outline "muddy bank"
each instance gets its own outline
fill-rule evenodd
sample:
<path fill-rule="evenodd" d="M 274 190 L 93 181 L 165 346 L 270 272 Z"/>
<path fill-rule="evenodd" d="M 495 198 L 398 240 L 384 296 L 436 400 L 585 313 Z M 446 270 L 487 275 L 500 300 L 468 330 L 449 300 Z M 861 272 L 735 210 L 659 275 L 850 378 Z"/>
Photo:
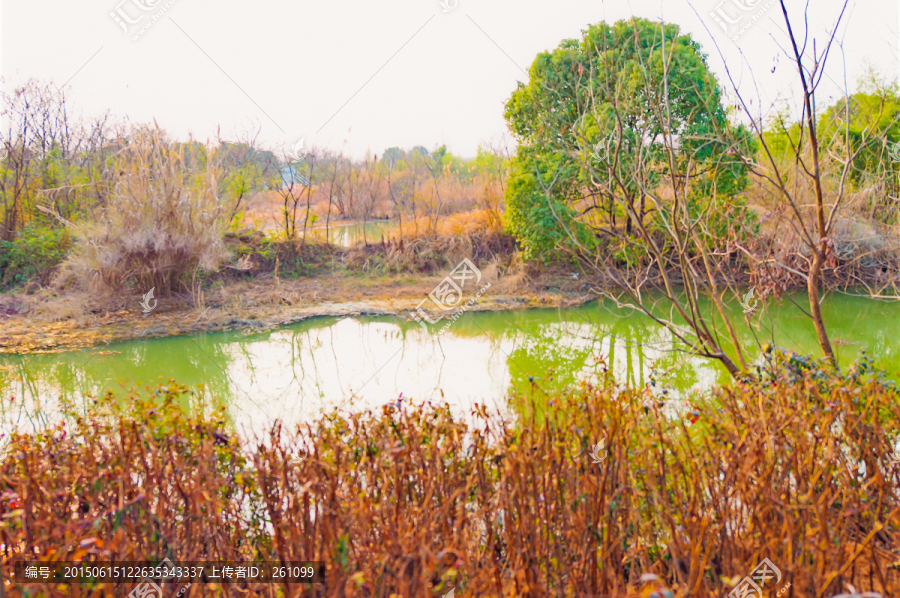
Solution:
<path fill-rule="evenodd" d="M 160 337 L 239 329 L 264 330 L 315 317 L 345 317 L 366 315 L 401 316 L 416 325 L 410 314 L 449 272 L 382 274 L 366 272 L 362 264 L 293 279 L 279 278 L 277 266 L 244 278 L 220 277 L 196 292 L 157 296 L 151 312 L 143 313 L 141 293 L 124 296 L 99 295 L 85 292 L 41 290 L 37 292 L 0 294 L 0 353 L 34 353 L 59 352 L 132 339 Z M 611 287 L 610 281 L 571 271 L 571 267 L 504 267 L 502 260 L 489 260 L 482 269 L 483 279 L 478 286 L 491 285 L 466 311 L 498 311 L 545 307 L 570 307 L 599 298 L 592 290 Z M 779 293 L 804 288 L 802 278 L 781 280 Z M 745 275 L 730 282 L 744 288 L 760 283 Z M 462 303 L 475 299 L 477 289 L 466 289 Z M 434 316 L 439 312 L 429 301 L 424 308 Z M 377 248 L 356 252 L 363 257 Z M 825 287 L 832 281 L 825 272 Z"/>
<path fill-rule="evenodd" d="M 289 324 L 313 317 L 400 316 L 415 324 L 409 314 L 444 277 L 440 276 L 418 277 L 403 275 L 370 278 L 337 274 L 328 276 L 288 281 L 272 278 L 237 281 L 214 288 L 194 297 L 177 295 L 158 297 L 152 311 L 144 314 L 141 295 L 122 297 L 99 297 L 86 293 L 55 295 L 49 293 L 0 295 L 0 353 L 39 353 L 58 352 L 126 340 L 239 329 L 262 330 Z M 542 307 L 570 307 L 596 299 L 586 282 L 568 275 L 544 277 L 538 282 L 523 275 L 502 277 L 488 271 L 483 282 L 491 285 L 466 311 L 498 311 Z M 463 304 L 476 296 L 476 290 L 463 296 Z M 428 311 L 435 315 L 438 311 L 432 305 Z"/>

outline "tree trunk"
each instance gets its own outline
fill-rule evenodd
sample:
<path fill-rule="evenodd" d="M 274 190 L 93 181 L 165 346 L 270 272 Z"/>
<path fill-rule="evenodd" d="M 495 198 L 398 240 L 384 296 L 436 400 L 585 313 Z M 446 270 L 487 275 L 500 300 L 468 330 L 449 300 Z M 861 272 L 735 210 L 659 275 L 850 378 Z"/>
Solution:
<path fill-rule="evenodd" d="M 807 277 L 807 288 L 811 314 L 819 343 L 825 357 L 834 363 L 835 361 L 834 354 L 825 327 L 824 320 L 822 316 L 819 299 L 819 282 L 821 270 L 825 262 L 827 239 L 821 239 L 814 256 L 812 264 Z"/>
<path fill-rule="evenodd" d="M 632 197 L 629 196 L 627 206 L 629 207 L 626 211 L 626 235 L 630 237 L 631 233 L 632 233 L 633 223 L 632 215 L 633 211 L 634 201 Z"/>

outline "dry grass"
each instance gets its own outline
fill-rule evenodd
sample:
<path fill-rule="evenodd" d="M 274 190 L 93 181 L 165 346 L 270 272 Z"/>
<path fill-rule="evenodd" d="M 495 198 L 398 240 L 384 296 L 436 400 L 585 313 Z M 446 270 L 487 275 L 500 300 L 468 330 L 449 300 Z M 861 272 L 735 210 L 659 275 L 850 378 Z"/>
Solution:
<path fill-rule="evenodd" d="M 830 237 L 830 250 L 822 278 L 824 286 L 834 289 L 865 286 L 876 296 L 900 296 L 900 204 L 884 178 L 864 181 L 859 186 L 841 185 L 840 166 L 828 158 L 824 164 L 823 190 L 828 215 L 838 202 Z M 760 234 L 747 243 L 742 258 L 746 263 L 754 285 L 781 291 L 805 286 L 805 273 L 811 255 L 802 238 L 796 215 L 773 187 L 760 177 L 751 177 L 751 184 L 743 194 L 745 201 L 756 212 L 760 222 Z M 789 163 L 778 163 L 786 175 L 787 186 L 796 196 L 797 212 L 810 230 L 815 220 L 815 192 L 806 176 L 799 179 Z"/>
<path fill-rule="evenodd" d="M 75 281 L 83 287 L 103 288 L 118 291 L 127 283 L 134 283 L 145 292 L 154 287 L 160 292 L 169 290 L 174 284 L 197 269 L 214 270 L 227 258 L 223 236 L 228 223 L 227 213 L 217 194 L 215 161 L 195 148 L 190 151 L 167 142 L 159 131 L 136 130 L 115 167 L 121 171 L 109 202 L 94 222 L 74 226 L 79 237 L 76 247 L 61 269 L 60 283 Z"/>
<path fill-rule="evenodd" d="M 150 314 L 142 314 L 140 293 L 111 296 L 72 290 L 60 293 L 43 290 L 31 295 L 20 294 L 0 296 L 0 353 L 55 352 L 130 339 L 242 328 L 274 327 L 317 316 L 347 317 L 364 313 L 406 316 L 434 288 L 456 263 L 427 275 L 371 271 L 362 273 L 344 268 L 341 261 L 350 252 L 341 249 L 334 251 L 334 263 L 328 262 L 313 276 L 287 277 L 288 263 L 251 255 L 254 268 L 245 272 L 225 268 L 211 281 L 204 281 L 203 302 L 199 305 L 186 293 L 160 298 L 157 308 Z M 588 279 L 572 279 L 569 271 L 542 271 L 534 265 L 523 265 L 515 254 L 510 257 L 476 262 L 491 290 L 479 299 L 477 310 L 500 311 L 530 307 L 562 307 L 580 305 L 591 297 L 584 289 Z M 306 244 L 300 254 L 326 246 Z"/>
<path fill-rule="evenodd" d="M 900 392 L 859 368 L 840 378 L 800 357 L 783 358 L 754 383 L 741 383 L 695 402 L 680 416 L 655 388 L 619 391 L 609 380 L 559 396 L 513 400 L 521 416 L 516 423 L 500 422 L 479 407 L 468 424 L 453 416 L 449 407 L 390 405 L 378 413 L 326 417 L 302 430 L 286 431 L 275 425 L 267 438 L 242 443 L 225 437 L 220 413 L 174 383 L 122 407 L 106 397 L 85 417 L 39 434 L 13 436 L 7 445 L 0 468 L 4 483 L 2 532 L 6 567 L 16 556 L 38 552 L 44 559 L 200 559 L 325 560 L 328 568 L 328 585 L 303 588 L 266 585 L 192 586 L 189 595 L 296 596 L 439 596 L 454 588 L 456 596 L 640 596 L 640 576 L 653 573 L 678 596 L 716 597 L 765 557 L 781 569 L 787 596 L 832 596 L 850 584 L 888 596 L 900 593 L 900 574 L 890 567 L 900 543 L 900 466 L 887 463 L 900 429 Z M 87 596 L 86 586 L 50 587 L 29 585 L 29 594 Z M 608 457 L 595 465 L 585 452 L 605 437 Z M 104 587 L 102 595 L 124 595 L 131 587 Z M 195 416 L 185 416 L 178 403 L 191 403 Z M 865 476 L 846 466 L 866 462 Z"/>
<path fill-rule="evenodd" d="M 455 214 L 440 218 L 435 229 L 433 220 L 421 218 L 413 222 L 404 221 L 400 229 L 388 242 L 367 246 L 357 246 L 350 251 L 346 260 L 348 266 L 362 270 L 377 269 L 400 272 L 432 272 L 446 268 L 452 268 L 464 258 L 468 258 L 476 263 L 496 262 L 504 273 L 517 261 L 515 240 L 504 232 L 496 213 L 486 209 Z"/>

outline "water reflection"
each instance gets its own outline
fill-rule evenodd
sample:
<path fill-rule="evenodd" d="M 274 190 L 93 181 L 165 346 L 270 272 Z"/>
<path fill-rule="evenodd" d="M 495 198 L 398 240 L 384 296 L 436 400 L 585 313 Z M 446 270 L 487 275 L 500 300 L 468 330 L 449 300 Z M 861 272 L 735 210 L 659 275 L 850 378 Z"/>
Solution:
<path fill-rule="evenodd" d="M 159 383 L 171 378 L 190 386 L 202 384 L 209 394 L 227 402 L 236 427 L 260 432 L 276 417 L 292 424 L 308 421 L 333 408 L 366 409 L 405 397 L 421 401 L 447 401 L 463 416 L 478 402 L 501 412 L 507 409 L 506 398 L 513 395 L 552 394 L 557 387 L 596 376 L 599 367 L 609 367 L 618 383 L 639 386 L 648 381 L 652 371 L 675 392 L 708 388 L 728 381 L 728 375 L 718 364 L 684 353 L 669 332 L 644 317 L 600 303 L 577 308 L 465 314 L 441 337 L 428 336 L 417 324 L 396 318 L 318 318 L 273 331 L 254 333 L 230 332 L 124 342 L 104 347 L 51 355 L 0 356 L 0 414 L 6 427 L 32 427 L 59 417 L 59 403 L 79 408 L 85 400 L 111 390 L 123 396 L 130 389 Z M 864 345 L 889 371 L 900 372 L 900 343 L 897 324 L 900 306 L 837 295 L 825 302 L 825 313 L 841 362 L 848 363 Z M 741 323 L 737 331 L 751 357 L 756 354 L 755 338 L 802 352 L 817 353 L 814 331 L 797 307 L 787 301 L 771 305 L 757 320 L 753 329 Z"/>
<path fill-rule="evenodd" d="M 329 243 L 345 247 L 350 247 L 358 243 L 366 243 L 373 244 L 388 240 L 399 227 L 399 223 L 395 221 L 383 221 L 356 222 L 358 223 L 332 225 L 327 228 Z M 324 240 L 326 235 L 326 227 L 321 224 L 308 233 L 313 237 Z"/>

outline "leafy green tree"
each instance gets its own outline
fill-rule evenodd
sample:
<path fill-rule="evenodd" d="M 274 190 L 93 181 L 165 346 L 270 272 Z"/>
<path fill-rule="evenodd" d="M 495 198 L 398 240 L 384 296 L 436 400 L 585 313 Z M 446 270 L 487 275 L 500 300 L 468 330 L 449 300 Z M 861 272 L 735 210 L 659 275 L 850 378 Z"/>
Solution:
<path fill-rule="evenodd" d="M 900 140 L 900 97 L 897 84 L 879 85 L 875 81 L 863 84 L 863 89 L 847 98 L 842 98 L 824 112 L 818 125 L 823 146 L 827 147 L 846 142 L 844 137 L 848 132 L 854 157 L 851 175 L 857 182 L 867 174 L 879 174 L 883 172 L 886 164 L 890 166 L 889 146 Z"/>
<path fill-rule="evenodd" d="M 510 184 L 507 199 L 510 226 L 527 246 L 542 250 L 554 249 L 545 243 L 560 236 L 518 221 L 516 216 L 553 211 L 573 216 L 594 230 L 615 231 L 624 219 L 624 235 L 632 235 L 636 223 L 643 223 L 649 211 L 663 209 L 659 202 L 651 198 L 663 183 L 676 188 L 694 205 L 715 194 L 732 198 L 748 183 L 743 156 L 753 151 L 749 131 L 729 123 L 719 87 L 697 42 L 676 27 L 638 18 L 609 25 L 602 23 L 587 28 L 581 40 L 566 40 L 554 51 L 541 53 L 530 67 L 528 84 L 520 84 L 507 103 L 505 116 L 520 145 L 513 176 L 542 169 L 540 162 L 551 160 L 560 174 L 552 199 L 540 198 L 533 185 Z M 535 237 L 528 239 L 520 236 L 530 231 Z"/>
<path fill-rule="evenodd" d="M 737 194 L 746 186 L 748 163 L 755 147 L 748 129 L 730 123 L 719 86 L 697 42 L 673 25 L 638 18 L 609 25 L 603 22 L 586 28 L 580 40 L 565 40 L 555 50 L 538 55 L 529 70 L 529 83 L 520 85 L 506 104 L 505 117 L 519 143 L 506 192 L 507 224 L 530 258 L 569 256 L 617 285 L 620 299 L 664 325 L 694 353 L 720 360 L 734 376 L 747 367 L 742 350 L 721 300 L 720 282 L 727 269 L 732 238 L 752 232 L 752 214 L 743 209 Z M 664 313 L 647 303 L 646 290 L 657 289 L 672 307 Z M 730 353 L 723 348 L 723 333 L 731 342 Z"/>
<path fill-rule="evenodd" d="M 577 197 L 575 185 L 571 184 L 578 177 L 579 166 L 560 153 L 545 155 L 523 145 L 511 161 L 510 174 L 506 189 L 505 228 L 519 240 L 525 259 L 540 259 L 546 263 L 558 255 L 553 249 L 565 246 L 575 248 L 570 242 L 570 235 L 576 236 L 583 246 L 591 247 L 593 238 L 588 228 L 578 220 L 578 214 L 571 204 Z M 548 187 L 558 187 L 558 193 L 547 193 L 543 190 Z"/>

